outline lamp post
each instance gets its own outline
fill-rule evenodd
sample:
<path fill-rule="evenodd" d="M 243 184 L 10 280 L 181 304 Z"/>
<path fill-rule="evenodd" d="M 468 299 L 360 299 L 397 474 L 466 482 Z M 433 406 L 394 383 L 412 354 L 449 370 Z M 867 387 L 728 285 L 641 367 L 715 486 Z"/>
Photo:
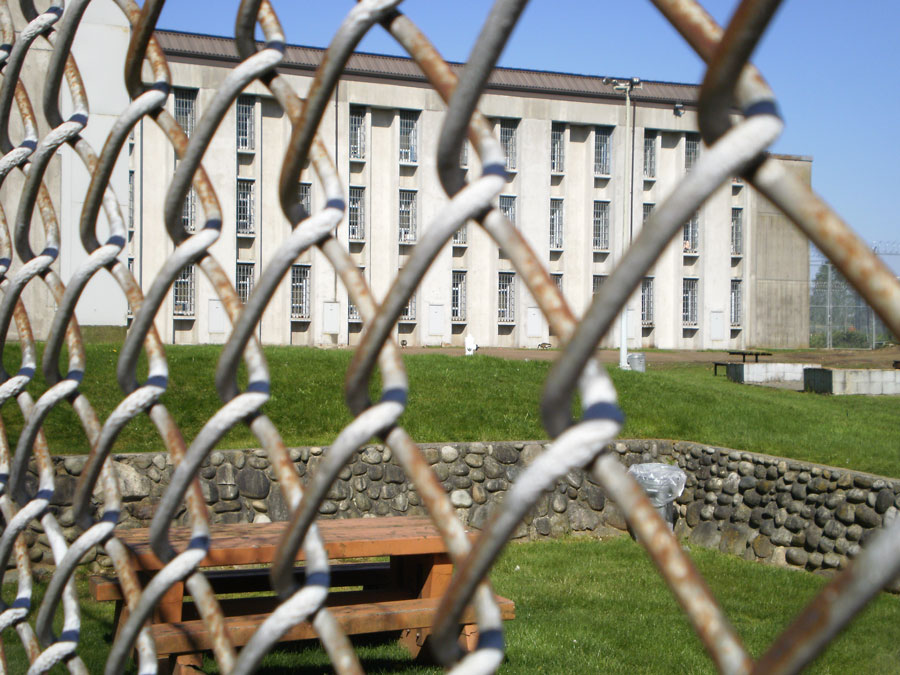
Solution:
<path fill-rule="evenodd" d="M 623 257 L 632 240 L 633 234 L 633 172 L 634 138 L 635 132 L 631 106 L 631 90 L 641 87 L 640 79 L 636 77 L 626 81 L 614 81 L 613 90 L 625 92 L 626 116 L 625 131 L 629 134 L 630 148 L 626 148 L 626 168 L 625 175 L 627 176 L 629 196 L 628 200 L 623 200 L 623 240 L 621 249 Z M 627 359 L 628 355 L 627 346 L 627 304 L 622 310 L 620 317 L 620 333 L 619 368 L 626 370 L 630 369 Z M 624 225 L 627 221 L 628 225 L 628 239 L 626 247 Z"/>

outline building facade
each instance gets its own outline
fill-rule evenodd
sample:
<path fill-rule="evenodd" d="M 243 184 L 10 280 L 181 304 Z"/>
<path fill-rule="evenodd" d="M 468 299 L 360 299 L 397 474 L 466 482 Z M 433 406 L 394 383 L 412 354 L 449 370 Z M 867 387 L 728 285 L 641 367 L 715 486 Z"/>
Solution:
<path fill-rule="evenodd" d="M 699 87 L 646 81 L 632 91 L 632 125 L 626 126 L 625 97 L 603 78 L 498 68 L 479 103 L 506 152 L 508 177 L 497 204 L 529 241 L 576 313 L 583 312 L 656 205 L 666 198 L 702 153 L 695 108 Z M 805 238 L 752 187 L 736 180 L 719 188 L 673 241 L 629 301 L 625 315 L 629 348 L 685 349 L 805 346 L 808 339 L 808 248 Z M 346 192 L 347 210 L 336 234 L 358 264 L 377 299 L 383 298 L 425 229 L 447 202 L 436 175 L 436 151 L 445 106 L 409 59 L 361 54 L 353 56 L 318 130 L 334 158 Z M 468 334 L 483 346 L 532 347 L 557 341 L 511 263 L 477 224 L 469 222 L 440 254 L 410 301 L 395 331 L 408 345 L 462 345 Z M 221 123 L 203 161 L 224 211 L 222 236 L 210 250 L 231 275 L 240 297 L 246 300 L 271 255 L 291 230 L 278 201 L 278 179 L 291 129 L 286 116 L 263 86 L 253 83 Z M 337 346 L 357 343 L 364 327 L 342 284 L 322 254 L 313 249 L 300 255 L 270 303 L 257 329 L 262 343 Z M 145 118 L 136 129 L 113 182 L 129 218 L 128 262 L 145 291 L 174 248 L 163 226 L 163 201 L 175 168 L 174 150 L 153 122 Z M 169 60 L 174 86 L 167 106 L 189 133 L 238 59 L 231 39 L 162 31 L 156 35 Z M 162 339 L 171 343 L 221 343 L 231 330 L 220 300 L 197 268 L 184 269 L 156 319 Z M 288 46 L 282 72 L 302 97 L 308 89 L 323 50 Z M 296 189 L 310 212 L 324 206 L 323 190 L 311 168 L 305 168 Z M 93 315 L 78 315 L 81 323 L 128 323 L 125 301 Z M 192 194 L 185 203 L 182 222 L 189 231 L 203 225 L 199 200 Z M 467 143 L 459 162 L 472 177 L 479 175 L 478 157 Z M 809 181 L 810 158 L 781 156 L 781 160 Z M 62 217 L 78 218 L 78 199 L 62 203 Z M 618 346 L 619 330 L 610 330 L 603 346 Z M 60 190 L 61 197 L 79 194 L 76 186 Z M 91 78 L 86 76 L 91 103 L 104 95 L 90 91 Z"/>

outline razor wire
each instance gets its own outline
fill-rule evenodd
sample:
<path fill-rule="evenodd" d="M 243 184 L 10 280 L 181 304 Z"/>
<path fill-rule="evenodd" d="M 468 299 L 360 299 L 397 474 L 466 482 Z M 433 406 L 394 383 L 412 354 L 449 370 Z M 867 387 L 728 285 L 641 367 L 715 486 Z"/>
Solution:
<path fill-rule="evenodd" d="M 16 373 L 7 373 L 0 361 L 0 410 L 14 399 L 26 423 L 14 449 L 0 420 L 0 570 L 14 555 L 18 582 L 15 602 L 0 598 L 0 631 L 13 626 L 31 663 L 29 673 L 42 673 L 62 662 L 71 673 L 87 672 L 76 651 L 82 623 L 73 577 L 80 559 L 95 545 L 105 546 L 123 590 L 128 616 L 111 646 L 105 673 L 118 673 L 136 649 L 139 673 L 157 672 L 156 649 L 146 623 L 154 607 L 174 584 L 184 581 L 212 638 L 213 655 L 223 673 L 250 673 L 291 627 L 309 620 L 340 674 L 363 670 L 345 633 L 326 607 L 330 564 L 315 523 L 320 503 L 353 453 L 375 435 L 391 449 L 419 493 L 457 569 L 439 608 L 433 636 L 436 659 L 454 673 L 496 672 L 504 656 L 503 628 L 487 575 L 515 528 L 544 491 L 573 468 L 586 468 L 619 505 L 721 672 L 797 672 L 900 570 L 900 519 L 887 527 L 800 614 L 755 663 L 695 568 L 643 492 L 605 447 L 620 431 L 623 419 L 610 378 L 592 354 L 641 280 L 690 215 L 724 182 L 739 174 L 782 210 L 834 264 L 895 334 L 900 335 L 900 284 L 860 238 L 807 187 L 765 153 L 783 129 L 774 94 L 748 60 L 780 2 L 744 0 L 724 31 L 694 0 L 652 0 L 708 66 L 699 99 L 700 130 L 709 149 L 651 216 L 579 322 L 527 241 L 495 205 L 505 181 L 503 150 L 476 104 L 527 0 L 497 0 L 459 77 L 393 0 L 362 0 L 351 8 L 324 55 L 305 99 L 276 70 L 284 57 L 286 35 L 269 0 L 241 0 L 234 33 L 241 62 L 229 73 L 189 137 L 164 106 L 173 86 L 167 60 L 152 34 L 165 0 L 114 0 L 132 28 L 123 75 L 130 100 L 98 153 L 81 134 L 90 117 L 89 103 L 71 47 L 89 0 L 58 0 L 39 13 L 31 0 L 19 0 L 27 25 L 14 26 L 7 0 L 0 0 L 0 184 L 16 171 L 25 183 L 15 204 L 0 204 L 0 356 L 14 321 L 22 358 Z M 479 224 L 509 258 L 564 347 L 547 378 L 540 408 L 551 445 L 516 481 L 477 537 L 470 541 L 444 489 L 414 440 L 398 423 L 408 397 L 408 380 L 391 330 L 440 250 L 469 219 Z M 342 72 L 360 39 L 380 23 L 410 55 L 446 105 L 436 165 L 448 202 L 428 227 L 380 305 L 334 232 L 345 216 L 344 187 L 317 130 Z M 366 326 L 347 373 L 346 403 L 356 418 L 341 431 L 304 487 L 274 423 L 260 411 L 270 396 L 268 367 L 254 331 L 278 286 L 298 256 L 316 246 L 343 281 Z M 198 565 L 209 550 L 209 516 L 198 481 L 200 465 L 229 429 L 242 422 L 252 431 L 274 467 L 292 514 L 272 564 L 271 583 L 281 603 L 239 652 L 229 638 L 218 601 Z M 256 80 L 268 89 L 292 125 L 279 180 L 280 205 L 293 230 L 269 261 L 245 306 L 210 249 L 222 233 L 222 209 L 201 162 L 213 135 L 238 96 Z M 221 407 L 188 442 L 161 401 L 170 373 L 153 321 L 183 267 L 192 263 L 206 274 L 233 327 L 214 376 Z M 145 117 L 163 131 L 179 161 L 164 202 L 165 226 L 175 248 L 144 293 L 119 257 L 126 240 L 125 222 L 109 178 L 131 130 Z M 151 523 L 151 547 L 165 566 L 143 589 L 115 532 L 123 502 L 109 451 L 123 427 L 138 416 L 149 415 L 176 469 Z M 116 367 L 123 400 L 103 421 L 79 388 L 87 369 L 75 308 L 87 283 L 104 269 L 110 272 L 135 313 Z M 55 406 L 71 404 L 92 447 L 75 491 L 74 510 L 81 534 L 69 545 L 49 505 L 55 490 L 52 460 L 41 423 Z M 65 285 L 53 267 L 60 255 L 60 226 L 45 181 L 50 159 L 62 145 L 69 145 L 91 176 L 78 229 L 87 256 Z M 27 390 L 37 368 L 37 353 L 23 292 L 32 283 L 46 286 L 57 305 L 41 366 L 49 389 L 35 401 Z M 33 577 L 23 531 L 37 521 L 48 536 L 56 566 L 40 606 L 34 608 Z M 21 75 L 26 55 L 36 44 L 52 50 L 38 115 Z M 307 214 L 295 187 L 308 160 L 326 191 L 326 207 Z M 460 615 L 473 602 L 480 636 L 476 650 L 463 656 L 454 644 Z M 196 232 L 184 231 L 179 211 L 191 188 L 199 197 L 205 221 Z M 169 525 L 183 502 L 192 543 L 177 553 L 169 540 Z M 466 183 L 457 164 L 467 136 L 481 159 L 482 175 Z M 301 547 L 307 562 L 306 582 L 298 583 L 291 568 Z M 371 402 L 368 387 L 376 366 L 382 378 L 381 399 Z M 25 472 L 33 460 L 39 483 L 33 495 L 25 486 Z M 64 119 L 58 105 L 64 79 L 73 112 Z M 42 251 L 31 247 L 35 208 L 41 224 Z M 110 231 L 101 243 L 95 226 L 102 208 Z M 568 413 L 577 390 L 585 412 L 578 421 Z M 95 491 L 103 498 L 99 517 L 92 516 L 91 499 Z M 64 629 L 57 635 L 52 621 L 61 603 Z M 149 374 L 140 382 L 136 368 L 144 353 Z M 241 390 L 237 374 L 243 359 L 249 383 Z M 69 358 L 65 374 L 58 369 L 63 346 Z M 7 669 L 0 641 L 0 673 Z M 11 233 L 6 208 L 15 213 Z"/>

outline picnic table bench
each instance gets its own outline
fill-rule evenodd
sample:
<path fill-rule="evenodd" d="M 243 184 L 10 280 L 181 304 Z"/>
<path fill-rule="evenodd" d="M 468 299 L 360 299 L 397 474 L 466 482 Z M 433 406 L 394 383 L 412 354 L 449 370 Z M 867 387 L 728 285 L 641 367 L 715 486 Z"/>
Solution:
<path fill-rule="evenodd" d="M 742 356 L 742 362 L 746 362 L 746 358 L 749 356 L 753 356 L 755 362 L 758 362 L 759 356 L 770 356 L 773 354 L 769 352 L 760 351 L 746 350 L 729 350 L 728 353 L 729 355 L 738 356 Z"/>
<path fill-rule="evenodd" d="M 727 353 L 733 356 L 741 356 L 742 360 L 741 362 L 745 363 L 748 356 L 754 357 L 755 362 L 758 362 L 759 356 L 771 356 L 772 353 L 763 351 L 745 350 L 728 350 Z M 726 369 L 730 362 L 726 361 L 713 361 L 714 371 L 714 376 L 718 375 L 718 368 L 722 367 Z"/>
<path fill-rule="evenodd" d="M 331 564 L 331 590 L 326 604 L 347 634 L 401 631 L 401 643 L 416 657 L 430 632 L 440 600 L 449 585 L 453 569 L 443 540 L 430 520 L 421 516 L 322 520 L 318 524 Z M 212 525 L 209 554 L 199 566 L 230 568 L 204 571 L 216 595 L 239 594 L 245 597 L 219 599 L 229 636 L 235 646 L 244 646 L 261 623 L 278 605 L 278 598 L 271 594 L 267 565 L 271 563 L 287 523 Z M 186 586 L 178 582 L 163 597 L 152 616 L 151 629 L 163 667 L 177 674 L 195 672 L 203 666 L 201 652 L 211 649 L 211 637 L 192 602 L 185 602 Z M 150 548 L 148 529 L 118 529 L 117 536 L 129 548 L 133 566 L 144 586 L 162 565 Z M 91 595 L 97 601 L 116 601 L 115 630 L 124 623 L 128 612 L 116 577 L 96 576 L 91 578 Z M 471 650 L 477 642 L 474 612 L 470 607 L 464 615 L 461 642 Z M 281 641 L 313 639 L 317 636 L 308 621 L 289 629 Z M 176 550 L 184 550 L 190 538 L 190 528 L 172 528 L 170 538 Z M 497 596 L 503 619 L 514 619 L 514 602 Z M 389 559 L 347 563 L 340 560 L 382 557 Z M 305 573 L 299 565 L 294 574 L 301 582 Z M 296 555 L 299 562 L 304 556 L 302 548 Z"/>

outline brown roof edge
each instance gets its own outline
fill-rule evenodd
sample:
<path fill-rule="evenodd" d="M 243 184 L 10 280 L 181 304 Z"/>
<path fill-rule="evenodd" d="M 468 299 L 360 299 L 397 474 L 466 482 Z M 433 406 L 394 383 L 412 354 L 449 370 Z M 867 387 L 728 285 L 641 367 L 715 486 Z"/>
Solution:
<path fill-rule="evenodd" d="M 813 162 L 813 156 L 807 155 L 800 155 L 777 153 L 769 153 L 770 157 L 779 159 L 795 161 Z"/>
<path fill-rule="evenodd" d="M 586 75 L 497 67 L 492 74 L 487 85 L 487 90 L 506 91 L 540 92 L 572 95 L 591 98 L 622 99 L 623 95 L 613 89 L 613 80 L 626 78 L 608 78 Z M 239 58 L 232 38 L 174 31 L 158 30 L 155 35 L 167 55 L 200 58 L 229 62 L 238 62 Z M 346 73 L 410 81 L 425 81 L 424 77 L 412 59 L 404 57 L 357 52 L 349 60 Z M 632 97 L 635 101 L 669 103 L 696 104 L 699 92 L 699 85 L 642 80 L 642 89 L 633 90 Z M 313 71 L 320 63 L 325 49 L 294 45 L 287 45 L 283 67 Z M 451 62 L 451 66 L 457 71 L 465 65 Z"/>

